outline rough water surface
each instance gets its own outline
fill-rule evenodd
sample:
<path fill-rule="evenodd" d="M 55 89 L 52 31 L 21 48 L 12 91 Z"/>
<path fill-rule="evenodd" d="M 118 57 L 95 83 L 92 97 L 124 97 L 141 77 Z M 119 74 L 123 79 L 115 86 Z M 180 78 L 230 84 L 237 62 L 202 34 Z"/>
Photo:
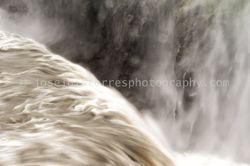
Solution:
<path fill-rule="evenodd" d="M 8 165 L 12 166 L 25 165 L 81 165 L 92 166 L 107 165 L 134 166 L 141 165 L 150 166 L 154 165 L 159 166 L 170 166 L 171 162 L 164 151 L 148 133 L 145 126 L 132 106 L 117 92 L 101 85 L 92 74 L 83 68 L 70 62 L 59 56 L 51 53 L 43 46 L 29 39 L 23 38 L 14 34 L 0 33 L 0 141 L 0 165 Z"/>

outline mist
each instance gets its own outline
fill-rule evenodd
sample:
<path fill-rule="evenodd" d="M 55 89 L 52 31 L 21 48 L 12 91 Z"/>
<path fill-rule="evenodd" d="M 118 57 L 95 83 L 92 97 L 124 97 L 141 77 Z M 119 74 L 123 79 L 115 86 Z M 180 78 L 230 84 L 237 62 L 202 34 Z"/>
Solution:
<path fill-rule="evenodd" d="M 201 153 L 217 154 L 225 158 L 232 158 L 237 161 L 249 163 L 249 149 L 250 141 L 248 141 L 250 124 L 249 119 L 249 78 L 249 50 L 248 46 L 249 40 L 249 3 L 246 1 L 216 1 L 212 2 L 194 1 L 189 4 L 184 4 L 181 8 L 182 12 L 175 21 L 179 22 L 182 26 L 178 28 L 178 24 L 173 24 L 173 16 L 164 22 L 159 24 L 159 29 L 165 29 L 165 31 L 161 31 L 158 39 L 167 38 L 160 49 L 154 50 L 159 59 L 154 67 L 150 69 L 152 78 L 157 80 L 184 80 L 205 83 L 203 86 L 192 85 L 179 87 L 175 88 L 171 87 L 165 87 L 149 90 L 148 95 L 156 102 L 162 101 L 163 104 L 157 103 L 154 109 L 160 112 L 156 119 L 161 119 L 161 125 L 173 147 L 182 151 L 191 151 Z M 211 84 L 212 81 L 218 84 Z M 172 37 L 173 33 L 177 36 Z"/>
<path fill-rule="evenodd" d="M 148 0 L 132 1 L 116 0 L 74 0 L 70 1 L 66 0 L 51 1 L 41 0 L 1 0 L 0 5 L 0 29 L 29 37 L 43 43 L 54 52 L 63 56 L 70 60 L 87 68 L 95 74 L 99 80 L 132 80 L 136 78 L 143 80 L 174 81 L 188 82 L 188 86 L 172 84 L 167 86 L 126 88 L 122 87 L 115 87 L 144 114 L 152 117 L 156 120 L 156 124 L 163 133 L 167 147 L 179 153 L 192 153 L 207 156 L 213 155 L 223 160 L 228 160 L 243 163 L 250 164 L 250 140 L 250 115 L 249 111 L 250 83 L 249 59 L 250 49 L 250 3 L 246 0 L 156 0 L 152 1 Z"/>

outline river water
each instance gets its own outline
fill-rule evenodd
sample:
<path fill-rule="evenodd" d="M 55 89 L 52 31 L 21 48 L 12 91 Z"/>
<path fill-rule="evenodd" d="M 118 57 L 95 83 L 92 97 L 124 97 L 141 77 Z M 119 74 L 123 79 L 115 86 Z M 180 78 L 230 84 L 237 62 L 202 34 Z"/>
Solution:
<path fill-rule="evenodd" d="M 128 31 L 129 40 L 136 41 L 138 34 L 147 33 L 140 42 L 147 40 L 142 48 L 146 51 L 139 68 L 136 72 L 131 74 L 132 78 L 146 78 L 160 82 L 160 86 L 145 88 L 137 91 L 145 101 L 153 104 L 148 107 L 143 107 L 141 111 L 155 120 L 157 130 L 161 130 L 162 139 L 166 148 L 171 151 L 178 164 L 199 165 L 225 165 L 245 163 L 250 164 L 249 150 L 250 144 L 250 121 L 249 104 L 248 100 L 250 96 L 249 75 L 250 52 L 249 48 L 250 36 L 250 3 L 246 0 L 190 0 L 186 1 L 176 0 L 141 0 L 136 9 L 140 10 L 140 24 L 132 27 L 123 26 L 113 23 L 109 26 L 117 37 L 112 38 L 112 42 L 122 44 L 126 37 L 126 33 L 119 36 L 123 31 Z M 4 8 L 0 10 L 1 21 L 0 29 L 22 34 L 35 39 L 49 46 L 56 42 L 64 39 L 71 27 L 62 28 L 66 22 L 48 19 L 46 14 L 41 16 L 41 10 L 37 11 L 37 6 L 43 4 L 24 0 L 28 7 L 28 15 L 25 7 L 20 9 L 13 13 L 13 7 L 11 16 Z M 118 4 L 122 1 L 105 0 L 105 10 L 101 7 L 97 10 L 99 21 L 109 19 L 105 15 L 106 10 L 121 11 Z M 127 1 L 124 10 L 133 11 L 133 1 Z M 71 4 L 70 10 L 76 10 L 81 1 L 77 1 Z M 51 5 L 57 6 L 56 10 L 60 17 L 65 16 L 56 3 Z M 125 15 L 114 15 L 116 22 Z M 149 30 L 140 32 L 141 28 L 150 27 Z M 28 24 L 32 25 L 25 28 L 19 28 Z M 9 3 L 17 3 L 17 1 L 9 1 Z M 4 5 L 9 7 L 7 0 Z M 6 156 L 9 160 L 11 160 L 11 156 Z M 92 50 L 87 53 L 94 54 Z M 63 6 L 63 0 L 59 5 Z M 99 1 L 94 6 L 98 6 Z M 36 20 L 31 23 L 31 19 Z M 182 82 L 177 85 L 177 81 Z M 83 43 L 87 43 L 85 39 Z"/>

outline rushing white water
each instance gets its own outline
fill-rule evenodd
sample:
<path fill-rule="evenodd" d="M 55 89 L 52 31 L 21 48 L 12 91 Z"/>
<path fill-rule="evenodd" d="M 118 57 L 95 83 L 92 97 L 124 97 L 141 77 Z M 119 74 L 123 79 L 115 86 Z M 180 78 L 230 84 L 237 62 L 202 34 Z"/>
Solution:
<path fill-rule="evenodd" d="M 231 166 L 249 165 L 250 161 L 250 140 L 250 121 L 249 104 L 248 100 L 250 96 L 249 72 L 250 54 L 249 46 L 250 40 L 250 3 L 246 0 L 192 0 L 184 1 L 178 6 L 165 15 L 160 12 L 166 11 L 163 6 L 169 6 L 182 2 L 175 0 L 164 0 L 146 1 L 142 3 L 146 17 L 155 11 L 159 14 L 159 21 L 156 27 L 158 33 L 154 34 L 152 44 L 156 41 L 158 45 L 149 49 L 149 54 L 148 62 L 146 58 L 145 66 L 139 74 L 142 75 L 149 75 L 151 79 L 156 80 L 168 81 L 180 79 L 191 73 L 192 80 L 195 81 L 195 85 L 188 89 L 177 88 L 176 85 L 160 86 L 162 87 L 147 90 L 147 97 L 151 98 L 156 101 L 163 101 L 156 105 L 152 110 L 155 114 L 156 124 L 151 126 L 154 133 L 160 133 L 160 128 L 163 132 L 167 143 L 171 148 L 174 161 L 176 165 L 209 166 Z M 51 24 L 47 22 L 39 21 L 35 22 L 33 28 L 26 30 L 21 30 L 16 26 L 29 23 L 29 19 L 23 22 L 14 23 L 9 21 L 9 18 L 2 17 L 3 22 L 0 27 L 12 31 L 27 35 L 49 44 L 50 35 L 44 37 L 39 35 L 46 32 L 48 27 L 42 24 Z M 176 37 L 180 33 L 180 38 L 185 34 L 192 35 L 182 39 L 185 44 L 176 43 Z M 186 95 L 192 99 L 189 106 L 186 105 L 184 97 Z M 181 59 L 177 62 L 176 56 L 179 51 L 183 51 Z M 51 32 L 53 39 L 57 40 L 58 34 L 55 32 Z M 110 0 L 106 2 L 111 6 L 113 1 Z M 5 16 L 4 11 L 0 16 Z M 178 26 L 178 21 L 183 25 Z M 177 27 L 182 27 L 181 31 Z M 178 48 L 176 52 L 174 46 Z M 185 49 L 181 48 L 184 44 Z M 181 73 L 179 77 L 177 73 Z M 147 4 L 151 5 L 149 8 Z"/>
<path fill-rule="evenodd" d="M 107 88 L 100 84 L 92 74 L 83 68 L 70 62 L 59 56 L 51 53 L 43 46 L 31 40 L 12 34 L 0 32 L 0 129 L 1 133 L 0 142 L 0 165 L 13 165 L 17 166 L 32 165 L 94 165 L 125 166 L 129 165 L 134 166 L 141 165 L 150 166 L 154 165 L 161 166 L 172 166 L 171 162 L 164 149 L 148 131 L 147 127 L 142 121 L 134 107 L 127 102 L 121 95 L 114 90 Z"/>
<path fill-rule="evenodd" d="M 150 68 L 151 78 L 157 80 L 174 80 L 179 79 L 175 71 L 179 72 L 183 72 L 182 78 L 191 73 L 191 79 L 197 83 L 193 87 L 184 89 L 174 86 L 163 86 L 158 89 L 149 90 L 149 95 L 158 94 L 153 96 L 157 100 L 165 99 L 166 103 L 156 106 L 155 110 L 159 110 L 162 128 L 165 132 L 168 139 L 173 148 L 183 152 L 187 151 L 205 155 L 214 154 L 212 155 L 226 160 L 230 159 L 240 163 L 250 163 L 250 120 L 249 122 L 250 115 L 249 110 L 250 86 L 249 82 L 250 74 L 249 70 L 250 56 L 249 44 L 250 40 L 250 6 L 249 1 L 195 1 L 190 1 L 183 5 L 182 11 L 188 15 L 188 21 L 183 20 L 183 29 L 184 33 L 194 34 L 192 40 L 186 45 L 190 44 L 183 52 L 183 56 L 176 66 L 176 53 L 171 49 L 174 44 L 173 34 L 180 33 L 173 23 L 175 21 L 172 16 L 160 24 L 162 30 L 158 39 L 165 45 L 159 49 L 151 51 L 160 57 L 155 63 L 158 64 L 154 68 Z M 187 93 L 192 100 L 189 106 L 185 105 L 183 97 Z M 218 159 L 210 165 L 221 165 Z M 203 21 L 207 18 L 210 21 Z M 231 165 L 227 163 L 223 165 Z M 195 15 L 192 13 L 196 11 Z M 198 155 L 195 160 L 199 158 Z"/>

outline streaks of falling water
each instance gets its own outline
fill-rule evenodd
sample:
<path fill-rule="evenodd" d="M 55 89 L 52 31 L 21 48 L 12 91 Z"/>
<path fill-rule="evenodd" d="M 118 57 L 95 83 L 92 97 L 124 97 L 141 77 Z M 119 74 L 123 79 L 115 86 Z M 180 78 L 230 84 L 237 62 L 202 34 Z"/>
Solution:
<path fill-rule="evenodd" d="M 242 162 L 249 162 L 249 148 L 250 144 L 249 137 L 250 124 L 249 119 L 250 114 L 248 113 L 249 107 L 248 100 L 250 92 L 249 81 L 249 61 L 250 17 L 249 2 L 246 0 L 190 0 L 186 1 L 182 0 L 157 0 L 153 1 L 145 0 L 141 0 L 140 7 L 145 24 L 156 24 L 148 31 L 147 48 L 142 48 L 147 50 L 144 61 L 141 68 L 135 76 L 148 77 L 155 80 L 194 80 L 197 84 L 185 88 L 173 86 L 163 86 L 156 88 L 148 88 L 142 98 L 146 96 L 145 100 L 155 103 L 151 108 L 165 133 L 166 137 L 173 149 L 180 151 L 193 151 L 199 153 L 214 153 L 222 157 L 229 157 Z M 49 1 L 49 5 L 54 7 L 56 12 L 48 15 L 53 17 L 53 14 L 62 12 L 60 6 L 65 6 L 64 1 L 53 3 L 56 1 Z M 111 10 L 117 10 L 116 5 L 124 1 L 105 0 Z M 119 26 L 110 24 L 110 29 L 119 32 L 125 31 L 127 27 Z M 81 1 L 75 1 L 71 7 L 74 12 Z M 121 40 L 127 35 L 119 36 L 120 33 L 113 32 L 117 37 L 115 38 Z M 220 85 L 210 84 L 212 80 L 217 80 Z M 129 10 L 134 5 L 128 5 Z M 95 8 L 100 1 L 96 1 Z M 118 18 L 126 16 L 121 14 Z M 48 22 L 38 25 L 43 26 Z M 132 1 L 126 2 L 132 4 Z M 99 12 L 97 8 L 95 12 Z"/>
<path fill-rule="evenodd" d="M 206 153 L 214 153 L 224 157 L 230 157 L 236 160 L 249 163 L 250 129 L 249 99 L 250 95 L 249 76 L 250 78 L 249 68 L 250 58 L 249 60 L 250 22 L 250 5 L 248 1 L 203 1 L 195 0 L 182 3 L 178 9 L 181 14 L 172 16 L 167 20 L 163 18 L 163 22 L 159 24 L 160 29 L 162 25 L 166 31 L 161 31 L 159 39 L 165 36 L 164 46 L 157 50 L 153 50 L 160 58 L 156 61 L 159 65 L 151 69 L 151 78 L 158 80 L 185 80 L 190 82 L 189 87 L 164 86 L 157 89 L 149 90 L 149 94 L 161 94 L 153 96 L 159 102 L 163 97 L 166 102 L 155 107 L 160 113 L 161 125 L 173 147 L 182 151 L 190 151 Z M 170 45 L 174 45 L 174 49 L 169 49 Z M 171 42 L 168 40 L 174 38 Z"/>

